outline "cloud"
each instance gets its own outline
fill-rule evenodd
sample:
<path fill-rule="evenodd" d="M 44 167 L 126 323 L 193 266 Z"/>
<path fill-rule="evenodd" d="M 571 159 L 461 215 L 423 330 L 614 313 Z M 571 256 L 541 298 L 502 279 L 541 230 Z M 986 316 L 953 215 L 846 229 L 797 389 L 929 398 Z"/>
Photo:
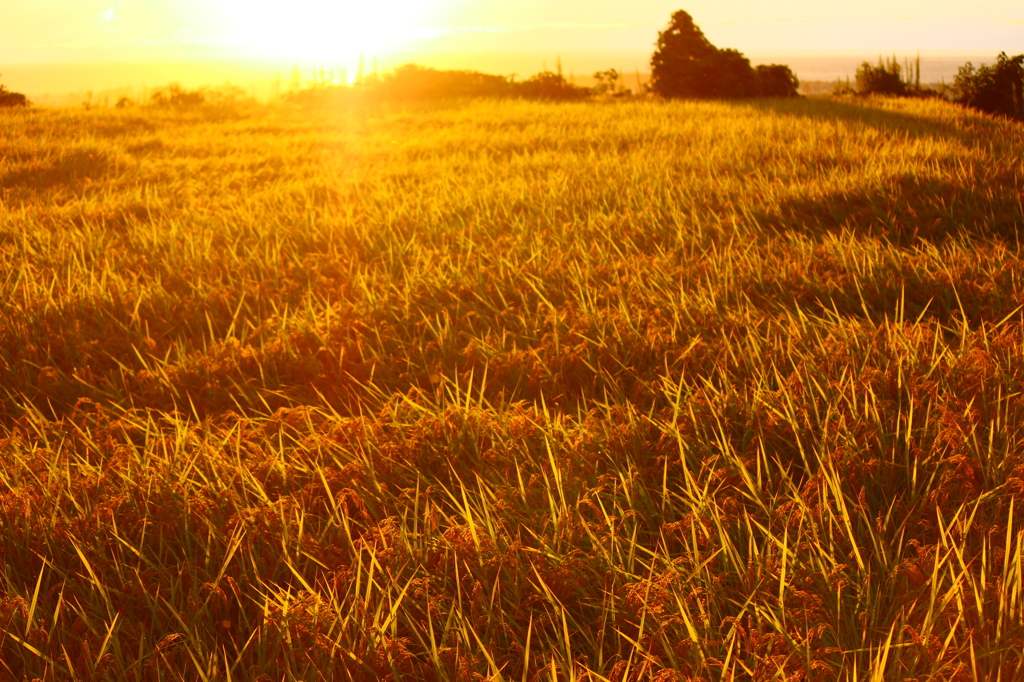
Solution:
<path fill-rule="evenodd" d="M 116 22 L 121 20 L 120 8 L 124 4 L 124 0 L 120 0 L 115 4 L 102 12 L 97 16 L 97 21 L 100 26 L 105 28 L 110 26 Z"/>

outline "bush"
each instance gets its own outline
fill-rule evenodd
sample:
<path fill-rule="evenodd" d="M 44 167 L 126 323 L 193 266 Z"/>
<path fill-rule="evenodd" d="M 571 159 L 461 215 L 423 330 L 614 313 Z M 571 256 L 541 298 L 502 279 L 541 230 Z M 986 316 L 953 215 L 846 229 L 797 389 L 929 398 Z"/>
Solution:
<path fill-rule="evenodd" d="M 587 98 L 592 94 L 588 88 L 577 86 L 569 82 L 560 74 L 548 71 L 543 71 L 522 82 L 514 84 L 516 94 L 522 97 L 532 99 L 544 99 L 575 100 Z"/>
<path fill-rule="evenodd" d="M 5 86 L 0 85 L 0 108 L 17 107 L 23 107 L 28 106 L 30 102 L 24 94 L 14 92 L 7 90 Z"/>
<path fill-rule="evenodd" d="M 960 68 L 954 83 L 955 101 L 963 105 L 986 113 L 1005 116 L 1015 120 L 1024 121 L 1024 54 L 1010 58 L 1003 52 L 998 56 L 995 66 L 983 65 L 976 69 L 970 61 Z"/>
<path fill-rule="evenodd" d="M 605 71 L 601 71 L 594 73 L 593 78 L 597 81 L 597 85 L 592 88 L 593 92 L 598 95 L 604 95 L 608 94 L 615 95 L 620 90 L 619 83 L 622 74 L 615 69 L 612 68 Z"/>
<path fill-rule="evenodd" d="M 443 71 L 412 64 L 407 64 L 375 81 L 368 81 L 363 86 L 367 92 L 384 99 L 423 100 L 468 97 L 506 96 L 512 94 L 513 86 L 506 78 L 472 71 Z"/>
<path fill-rule="evenodd" d="M 798 96 L 799 80 L 787 65 L 771 64 L 773 65 L 757 65 L 756 72 L 761 96 L 768 97 L 785 98 Z"/>
<path fill-rule="evenodd" d="M 185 90 L 179 83 L 172 83 L 165 87 L 158 89 L 151 96 L 151 102 L 155 105 L 164 107 L 181 108 L 193 108 L 201 105 L 206 102 L 206 98 L 202 91 L 198 90 L 192 91 Z"/>
<path fill-rule="evenodd" d="M 539 73 L 525 81 L 517 83 L 503 76 L 492 75 L 471 71 L 443 71 L 412 64 L 408 64 L 382 76 L 376 74 L 360 81 L 354 86 L 342 85 L 307 89 L 287 95 L 288 101 L 305 106 L 316 106 L 330 103 L 335 105 L 365 101 L 427 101 L 457 98 L 490 97 L 521 97 L 531 99 L 575 100 L 588 97 L 593 93 L 590 89 L 577 86 L 567 81 L 562 75 L 547 71 Z"/>
<path fill-rule="evenodd" d="M 884 61 L 880 58 L 877 66 L 873 66 L 868 62 L 863 62 L 856 72 L 856 85 L 857 93 L 863 95 L 873 94 L 884 95 L 895 95 L 900 96 L 907 95 L 909 91 L 909 84 L 902 79 L 902 68 L 894 57 Z"/>

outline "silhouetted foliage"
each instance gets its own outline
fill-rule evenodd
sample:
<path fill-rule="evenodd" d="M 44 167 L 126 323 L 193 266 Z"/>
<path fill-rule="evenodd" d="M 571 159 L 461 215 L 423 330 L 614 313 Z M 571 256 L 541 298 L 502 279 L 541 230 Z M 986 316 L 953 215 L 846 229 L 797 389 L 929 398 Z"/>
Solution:
<path fill-rule="evenodd" d="M 23 107 L 28 106 L 30 102 L 24 94 L 10 91 L 4 86 L 0 84 L 0 108 L 13 107 Z"/>
<path fill-rule="evenodd" d="M 574 85 L 559 74 L 547 71 L 539 73 L 522 82 L 516 82 L 510 78 L 471 71 L 443 71 L 408 63 L 385 75 L 372 74 L 359 80 L 353 85 L 319 86 L 286 95 L 287 101 L 306 106 L 316 106 L 325 104 L 342 105 L 363 101 L 430 101 L 459 98 L 494 97 L 519 97 L 533 99 L 573 100 L 586 98 L 593 94 L 590 89 Z"/>
<path fill-rule="evenodd" d="M 532 99 L 571 100 L 577 100 L 589 97 L 592 93 L 588 88 L 577 86 L 569 82 L 560 74 L 548 71 L 537 73 L 527 80 L 519 83 L 514 83 L 516 94 L 522 97 Z"/>
<path fill-rule="evenodd" d="M 195 90 L 188 90 L 177 83 L 172 83 L 153 92 L 150 98 L 151 104 L 158 107 L 180 110 L 201 110 L 206 115 L 235 115 L 238 106 L 252 102 L 252 99 L 243 88 L 229 83 L 213 87 L 205 87 Z M 129 98 L 121 98 L 115 106 L 121 108 L 134 105 Z"/>
<path fill-rule="evenodd" d="M 651 86 L 654 92 L 665 97 L 713 97 L 711 82 L 713 78 L 713 61 L 719 51 L 707 39 L 687 12 L 680 10 L 674 13 L 667 28 L 659 34 L 656 49 L 651 59 L 652 77 Z"/>
<path fill-rule="evenodd" d="M 651 89 L 665 97 L 723 98 L 741 98 L 761 96 L 779 97 L 796 96 L 799 83 L 789 68 L 781 65 L 759 66 L 755 70 L 743 54 L 733 49 L 719 49 L 710 43 L 687 12 L 680 10 L 673 14 L 668 27 L 659 34 L 656 50 L 651 58 L 652 76 Z"/>
<path fill-rule="evenodd" d="M 615 94 L 619 89 L 619 81 L 622 75 L 616 69 L 612 68 L 605 71 L 601 71 L 594 73 L 593 77 L 597 81 L 597 85 L 592 88 L 593 92 L 598 95 L 611 94 Z"/>
<path fill-rule="evenodd" d="M 850 77 L 846 76 L 845 78 L 837 78 L 831 93 L 834 96 L 856 95 L 856 90 L 853 84 L 851 84 Z"/>
<path fill-rule="evenodd" d="M 151 101 L 154 105 L 177 108 L 190 108 L 200 106 L 206 102 L 206 98 L 203 92 L 199 90 L 190 91 L 185 89 L 178 83 L 172 83 L 167 86 L 156 90 L 151 96 Z"/>
<path fill-rule="evenodd" d="M 909 93 L 909 84 L 903 80 L 902 73 L 903 69 L 894 57 L 885 60 L 879 58 L 878 65 L 873 65 L 868 62 L 863 62 L 856 72 L 856 85 L 857 93 L 863 95 L 873 94 L 902 96 Z"/>
<path fill-rule="evenodd" d="M 380 78 L 368 81 L 362 85 L 365 89 L 373 91 L 376 96 L 387 99 L 417 100 L 468 97 L 506 96 L 512 94 L 513 86 L 505 77 L 485 74 L 473 71 L 443 71 L 412 64 L 406 64 Z"/>
<path fill-rule="evenodd" d="M 760 94 L 759 84 L 756 71 L 752 67 L 748 59 L 739 51 L 732 49 L 721 49 L 713 56 L 710 62 L 710 69 L 707 75 L 709 89 L 712 97 L 721 98 L 740 98 L 755 97 Z"/>
<path fill-rule="evenodd" d="M 1004 51 L 998 55 L 996 64 L 992 66 L 984 65 L 975 69 L 972 63 L 968 62 L 960 68 L 954 84 L 956 95 L 955 101 L 963 105 L 986 113 L 1006 116 L 1015 120 L 1024 121 L 1024 54 L 1010 57 Z"/>
<path fill-rule="evenodd" d="M 757 65 L 756 70 L 761 96 L 768 97 L 782 98 L 798 96 L 799 80 L 788 66 L 776 64 L 770 65 Z"/>

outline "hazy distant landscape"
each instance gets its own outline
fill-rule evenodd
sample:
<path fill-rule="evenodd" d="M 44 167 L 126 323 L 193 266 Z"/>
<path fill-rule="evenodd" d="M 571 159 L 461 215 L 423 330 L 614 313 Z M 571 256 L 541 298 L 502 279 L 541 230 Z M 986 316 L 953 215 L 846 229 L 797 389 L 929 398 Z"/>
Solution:
<path fill-rule="evenodd" d="M 265 102 L 292 88 L 297 65 L 300 86 L 311 82 L 322 67 L 339 75 L 344 71 L 349 80 L 356 78 L 356 70 L 329 63 L 305 63 L 246 60 L 123 62 L 85 61 L 42 63 L 6 63 L 2 65 L 2 81 L 13 90 L 26 93 L 36 103 L 51 106 L 76 106 L 86 102 L 99 105 L 115 103 L 122 95 L 143 101 L 153 89 L 174 81 L 191 88 L 228 82 L 240 86 L 252 96 Z M 378 70 L 387 70 L 411 62 L 442 69 L 468 69 L 501 75 L 517 74 L 521 79 L 545 69 L 554 70 L 560 58 L 566 76 L 574 76 L 578 84 L 590 86 L 593 72 L 614 68 L 622 72 L 632 88 L 638 71 L 643 82 L 649 81 L 650 51 L 621 51 L 589 51 L 452 54 L 406 54 L 390 55 L 376 60 Z M 762 63 L 788 63 L 803 83 L 820 82 L 819 90 L 828 91 L 837 78 L 853 77 L 861 62 L 878 60 L 879 53 L 823 54 L 752 53 L 747 56 Z M 952 82 L 960 66 L 968 60 L 978 64 L 992 61 L 994 54 L 961 52 L 949 54 L 924 52 L 921 61 L 923 83 Z M 897 55 L 899 59 L 913 60 L 917 52 Z M 365 59 L 367 71 L 373 68 L 374 58 Z"/>

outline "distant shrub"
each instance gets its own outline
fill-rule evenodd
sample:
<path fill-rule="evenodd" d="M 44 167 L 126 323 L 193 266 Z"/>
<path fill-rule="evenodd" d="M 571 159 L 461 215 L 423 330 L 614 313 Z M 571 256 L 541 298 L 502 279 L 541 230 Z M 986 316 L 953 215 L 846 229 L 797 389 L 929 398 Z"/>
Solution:
<path fill-rule="evenodd" d="M 191 108 L 199 106 L 206 102 L 206 98 L 202 91 L 198 90 L 189 91 L 185 89 L 178 83 L 172 83 L 167 86 L 159 89 L 152 93 L 151 98 L 151 102 L 155 105 L 163 107 L 182 108 Z"/>
<path fill-rule="evenodd" d="M 23 107 L 28 106 L 30 102 L 24 94 L 14 92 L 7 90 L 5 86 L 0 85 L 0 108 L 19 107 Z"/>
<path fill-rule="evenodd" d="M 176 83 L 172 83 L 153 92 L 150 98 L 151 104 L 158 107 L 182 110 L 201 109 L 207 114 L 220 115 L 231 112 L 239 106 L 251 101 L 244 89 L 229 83 L 219 86 L 189 90 Z M 123 97 L 116 106 L 120 108 L 132 105 L 132 100 Z"/>
<path fill-rule="evenodd" d="M 898 96 L 907 95 L 909 91 L 909 84 L 903 80 L 902 73 L 903 69 L 894 57 L 887 60 L 880 59 L 876 66 L 864 61 L 856 72 L 856 90 L 858 94 L 865 95 L 873 94 L 882 95 L 894 95 Z"/>
<path fill-rule="evenodd" d="M 597 85 L 592 88 L 593 93 L 599 95 L 614 94 L 619 91 L 619 82 L 622 74 L 615 69 L 612 68 L 605 71 L 601 71 L 594 73 L 593 78 L 597 81 Z"/>
<path fill-rule="evenodd" d="M 531 99 L 573 100 L 590 97 L 592 90 L 569 83 L 562 75 L 547 71 L 539 73 L 522 82 L 516 82 L 506 77 L 470 71 L 443 71 L 408 63 L 387 74 L 367 77 L 353 85 L 319 86 L 291 93 L 286 96 L 287 101 L 304 106 L 337 105 L 362 101 L 428 101 L 458 98 L 497 97 L 521 97 Z"/>
<path fill-rule="evenodd" d="M 380 78 L 363 84 L 364 89 L 379 97 L 390 99 L 422 100 L 467 97 L 479 97 L 506 96 L 512 94 L 513 86 L 505 77 L 485 74 L 473 71 L 443 71 L 412 64 L 406 64 Z"/>
<path fill-rule="evenodd" d="M 761 65 L 755 70 L 743 54 L 733 49 L 719 49 L 710 43 L 688 13 L 681 10 L 674 13 L 667 28 L 659 34 L 656 50 L 651 58 L 652 78 L 651 90 L 664 97 L 721 98 L 744 98 L 760 96 L 779 97 L 796 96 L 799 83 L 789 67 L 781 65 Z"/>
<path fill-rule="evenodd" d="M 845 78 L 837 78 L 831 90 L 831 95 L 836 96 L 842 96 L 855 95 L 857 91 L 851 82 L 850 77 L 846 76 Z"/>
<path fill-rule="evenodd" d="M 1010 57 L 1004 51 L 998 55 L 996 64 L 992 66 L 984 65 L 976 69 L 970 61 L 960 68 L 954 84 L 955 101 L 963 105 L 986 113 L 1006 116 L 1015 120 L 1024 121 L 1024 54 Z"/>
<path fill-rule="evenodd" d="M 760 95 L 766 97 L 785 98 L 798 96 L 799 80 L 788 66 L 776 64 L 770 65 L 757 65 L 756 72 L 759 87 Z"/>
<path fill-rule="evenodd" d="M 548 71 L 544 71 L 534 75 L 525 81 L 513 84 L 517 95 L 531 99 L 568 100 L 577 100 L 589 97 L 592 92 L 587 88 L 577 86 L 569 82 L 560 74 Z"/>
<path fill-rule="evenodd" d="M 231 108 L 251 102 L 252 98 L 242 87 L 229 83 L 225 83 L 219 86 L 202 88 L 199 92 L 205 99 L 205 105 L 210 107 L 225 108 Z"/>

